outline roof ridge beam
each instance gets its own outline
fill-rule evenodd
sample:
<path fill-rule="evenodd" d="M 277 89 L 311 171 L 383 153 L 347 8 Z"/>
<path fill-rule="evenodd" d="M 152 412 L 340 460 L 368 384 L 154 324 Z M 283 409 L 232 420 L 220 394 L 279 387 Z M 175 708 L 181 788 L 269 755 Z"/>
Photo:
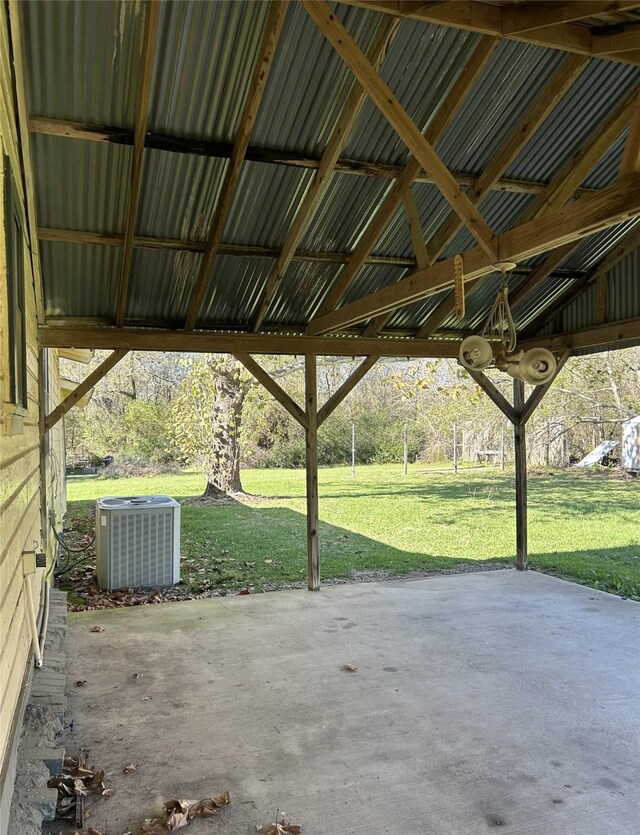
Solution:
<path fill-rule="evenodd" d="M 207 245 L 189 303 L 185 326 L 185 330 L 193 330 L 199 316 L 205 292 L 210 280 L 210 274 L 217 256 L 222 236 L 230 211 L 245 154 L 266 86 L 288 8 L 288 0 L 272 0 L 259 53 L 254 68 L 238 131 L 210 229 Z"/>
<path fill-rule="evenodd" d="M 487 254 L 495 259 L 497 255 L 495 243 L 495 235 L 482 216 L 459 186 L 432 146 L 420 131 L 390 89 L 371 65 L 342 24 L 323 0 L 301 0 L 304 8 L 365 89 L 377 107 L 420 163 L 421 167 L 430 173 L 434 179 L 437 187 L 453 208 Z"/>

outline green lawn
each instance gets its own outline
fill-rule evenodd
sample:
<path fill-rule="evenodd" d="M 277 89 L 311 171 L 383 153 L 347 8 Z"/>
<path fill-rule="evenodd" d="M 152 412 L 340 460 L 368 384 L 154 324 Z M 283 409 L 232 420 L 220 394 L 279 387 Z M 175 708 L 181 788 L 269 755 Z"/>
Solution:
<path fill-rule="evenodd" d="M 320 469 L 321 573 L 324 578 L 349 577 L 357 571 L 387 571 L 391 573 L 449 568 L 468 562 L 513 562 L 515 526 L 513 476 L 489 468 L 445 473 L 415 465 L 405 477 L 399 465 L 359 466 L 355 480 L 348 468 Z M 222 506 L 199 506 L 188 502 L 182 506 L 182 576 L 188 590 L 253 585 L 258 589 L 306 579 L 305 478 L 302 470 L 246 470 L 243 475 L 244 489 L 254 496 Z M 529 476 L 529 548 L 530 567 L 640 600 L 640 480 L 623 480 L 604 473 L 574 471 Z M 205 486 L 202 477 L 190 471 L 177 475 L 141 478 L 75 478 L 68 480 L 69 518 L 83 525 L 97 496 L 165 493 L 183 501 L 198 496 Z"/>

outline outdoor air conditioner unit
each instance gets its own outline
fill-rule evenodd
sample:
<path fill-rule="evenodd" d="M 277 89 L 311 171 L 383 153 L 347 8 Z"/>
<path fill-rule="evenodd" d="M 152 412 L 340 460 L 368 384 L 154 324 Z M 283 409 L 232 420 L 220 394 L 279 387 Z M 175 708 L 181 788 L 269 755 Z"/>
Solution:
<path fill-rule="evenodd" d="M 98 583 L 101 589 L 111 590 L 127 587 L 167 586 L 180 581 L 180 506 L 175 500 L 167 496 L 107 497 L 96 499 L 96 554 Z"/>

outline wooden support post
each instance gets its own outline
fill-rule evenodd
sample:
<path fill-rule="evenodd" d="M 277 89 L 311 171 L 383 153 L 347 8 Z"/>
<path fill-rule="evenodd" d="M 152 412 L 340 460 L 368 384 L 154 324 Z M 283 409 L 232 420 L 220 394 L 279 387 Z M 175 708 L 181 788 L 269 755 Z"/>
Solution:
<path fill-rule="evenodd" d="M 516 569 L 522 571 L 527 570 L 527 473 L 526 450 L 526 424 L 519 418 L 514 424 L 515 487 L 516 499 Z M 522 380 L 514 379 L 514 407 L 516 412 L 519 416 L 524 407 L 524 384 Z"/>
<path fill-rule="evenodd" d="M 86 393 L 98 382 L 128 353 L 128 349 L 121 348 L 115 350 L 92 372 L 57 406 L 52 411 L 45 419 L 44 424 L 45 431 L 49 431 Z"/>
<path fill-rule="evenodd" d="M 503 420 L 501 423 L 501 471 L 505 471 L 505 425 Z"/>
<path fill-rule="evenodd" d="M 356 478 L 355 477 L 355 451 L 356 453 L 355 444 L 355 423 L 352 423 L 352 445 L 351 449 L 352 469 L 352 477 Z"/>
<path fill-rule="evenodd" d="M 306 429 L 306 488 L 307 524 L 308 587 L 310 591 L 318 591 L 320 586 L 319 543 L 318 531 L 319 523 L 318 498 L 318 465 L 317 442 L 318 417 L 317 398 L 317 373 L 316 356 L 308 353 L 305 357 L 305 396 L 307 424 Z"/>
<path fill-rule="evenodd" d="M 457 425 L 455 422 L 453 425 L 453 455 L 454 473 L 457 474 L 458 470 L 458 450 L 457 429 Z"/>
<path fill-rule="evenodd" d="M 408 425 L 407 423 L 404 424 L 403 441 L 403 458 L 404 466 L 403 470 L 405 477 L 408 473 Z"/>

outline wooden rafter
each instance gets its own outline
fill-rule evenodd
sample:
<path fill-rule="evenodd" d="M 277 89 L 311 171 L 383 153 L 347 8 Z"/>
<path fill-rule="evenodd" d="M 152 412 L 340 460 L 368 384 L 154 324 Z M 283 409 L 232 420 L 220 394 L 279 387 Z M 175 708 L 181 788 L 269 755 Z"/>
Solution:
<path fill-rule="evenodd" d="M 484 34 L 507 38 L 588 56 L 596 55 L 616 61 L 637 64 L 639 59 L 635 52 L 600 52 L 607 47 L 604 41 L 599 43 L 588 27 L 573 22 L 556 22 L 540 27 L 509 31 L 512 21 L 509 16 L 515 11 L 511 6 L 501 7 L 471 0 L 451 0 L 447 2 L 426 3 L 421 0 L 347 0 L 339 0 L 344 4 L 359 6 L 399 16 Z M 582 15 L 585 2 L 576 3 Z M 637 3 L 623 6 L 621 10 L 633 8 Z M 529 10 L 538 4 L 528 2 Z M 619 48 L 618 43 L 613 41 L 613 49 Z"/>
<path fill-rule="evenodd" d="M 325 421 L 363 378 L 379 359 L 379 356 L 374 355 L 365 358 L 318 411 L 318 426 L 321 426 Z"/>
<path fill-rule="evenodd" d="M 479 212 L 459 186 L 432 146 L 416 126 L 405 110 L 350 36 L 345 28 L 323 0 L 301 0 L 305 9 L 367 92 L 374 103 L 418 161 L 423 169 L 430 173 L 437 187 L 487 254 L 498 260 L 493 232 Z"/>
<path fill-rule="evenodd" d="M 368 223 L 348 264 L 341 272 L 328 293 L 320 312 L 327 313 L 335 309 L 342 299 L 362 266 L 370 255 L 374 247 L 403 201 L 406 190 L 414 180 L 419 178 L 421 166 L 415 157 L 411 157 L 405 168 L 392 186 L 380 207 Z M 478 44 L 463 70 L 459 75 L 442 107 L 437 111 L 432 124 L 425 134 L 431 145 L 437 144 L 485 67 L 498 45 L 498 40 L 491 38 L 482 38 Z"/>
<path fill-rule="evenodd" d="M 587 65 L 589 60 L 581 56 L 572 55 L 560 68 L 538 96 L 534 103 L 480 176 L 468 194 L 474 205 L 479 205 L 489 192 L 495 183 L 518 155 Z M 451 213 L 429 241 L 430 252 L 434 260 L 438 257 L 462 227 L 457 216 Z M 451 295 L 449 304 L 442 306 L 442 322 L 455 310 L 455 301 Z M 392 314 L 388 318 L 381 317 L 376 324 L 378 330 L 382 329 Z M 378 331 L 373 330 L 368 334 L 372 336 Z M 436 329 L 441 324 L 437 322 Z"/>
<path fill-rule="evenodd" d="M 539 217 L 504 233 L 498 237 L 500 260 L 517 262 L 590 235 L 640 214 L 640 175 L 631 175 L 611 186 Z M 307 328 L 307 334 L 318 334 L 331 332 L 420 300 L 453 284 L 453 259 L 446 259 L 425 270 L 417 271 L 396 283 L 349 304 L 336 311 L 316 317 Z M 495 270 L 494 262 L 479 246 L 463 253 L 465 281 L 470 281 Z"/>
<path fill-rule="evenodd" d="M 236 353 L 235 357 L 289 413 L 304 428 L 308 428 L 308 420 L 305 412 L 282 388 L 275 379 L 256 362 L 251 355 L 242 353 Z"/>
<path fill-rule="evenodd" d="M 74 406 L 128 353 L 128 348 L 117 348 L 93 371 L 82 381 L 78 385 L 61 403 L 54 408 L 44 421 L 45 431 L 49 431 Z"/>
<path fill-rule="evenodd" d="M 637 8 L 640 4 L 637 0 L 633 0 L 614 2 L 607 0 L 600 2 L 596 0 L 570 0 L 570 2 L 547 2 L 541 0 L 537 2 L 527 2 L 503 8 L 501 16 L 502 31 L 505 36 L 530 31 L 536 29 L 572 22 L 602 14 L 609 14 Z"/>
<path fill-rule="evenodd" d="M 418 211 L 411 187 L 410 185 L 404 192 L 403 197 L 408 222 L 417 265 L 418 269 L 422 269 L 431 265 L 432 259 L 428 251 Z"/>
<path fill-rule="evenodd" d="M 337 162 L 364 105 L 368 95 L 356 80 L 333 129 L 319 165 L 291 224 L 281 251 L 268 277 L 256 310 L 253 322 L 253 331 L 259 330 L 282 279 L 295 254 L 297 248 L 312 219 L 317 208 L 330 183 Z M 396 19 L 390 18 L 382 21 L 367 57 L 373 67 L 377 69 L 386 55 L 390 44 L 397 31 L 400 21 Z"/>
<path fill-rule="evenodd" d="M 621 163 L 619 175 L 622 176 L 640 171 L 640 89 L 635 100 L 631 115 L 629 131 Z"/>
<path fill-rule="evenodd" d="M 468 193 L 469 197 L 475 205 L 479 205 L 488 194 L 493 186 L 519 154 L 550 114 L 588 64 L 588 60 L 582 56 L 572 55 L 556 72 L 538 96 L 532 106 L 485 169 Z M 455 215 L 450 215 L 443 223 L 430 241 L 430 249 L 434 258 L 438 257 L 462 226 Z"/>
<path fill-rule="evenodd" d="M 133 131 L 117 128 L 44 117 L 32 116 L 29 120 L 29 129 L 31 133 L 128 146 L 133 144 Z M 233 144 L 229 143 L 158 134 L 147 132 L 145 139 L 145 148 L 159 150 L 171 153 L 192 155 L 218 159 L 230 159 L 233 151 Z M 320 158 L 294 151 L 248 145 L 244 160 L 266 164 L 308 170 L 317 170 L 321 162 Z M 334 168 L 335 172 L 356 176 L 375 176 L 392 179 L 402 176 L 405 167 L 386 163 L 340 157 Z M 502 177 L 495 183 L 493 190 L 517 193 L 538 194 L 545 188 L 546 183 Z M 474 187 L 478 178 L 465 172 L 451 171 L 460 187 Z M 418 168 L 418 172 L 414 178 L 416 182 L 433 183 L 433 178 Z M 497 47 L 498 40 L 487 38 L 484 42 Z M 427 136 L 431 144 L 435 144 L 428 132 Z M 446 111 L 444 105 L 437 113 Z M 465 68 L 462 78 L 468 74 Z"/>
<path fill-rule="evenodd" d="M 521 224 L 534 220 L 549 211 L 560 207 L 575 194 L 578 187 L 607 150 L 624 130 L 630 115 L 635 94 L 631 94 L 591 132 L 584 144 L 560 170 L 526 210 L 517 222 Z M 564 261 L 579 246 L 579 242 L 567 244 L 552 252 L 546 260 L 530 277 L 511 299 L 514 304 L 522 299 Z M 444 301 L 438 308 L 439 319 L 433 313 L 417 333 L 418 338 L 425 338 L 434 333 L 455 309 L 452 294 L 445 305 Z"/>
<path fill-rule="evenodd" d="M 157 39 L 157 34 L 160 6 L 159 0 L 147 0 L 146 7 L 144 38 L 142 47 L 141 76 L 138 91 L 133 150 L 131 166 L 129 196 L 125 229 L 119 295 L 116 316 L 116 324 L 121 327 L 124 323 L 129 285 L 131 263 L 133 251 L 133 239 L 142 172 L 142 161 L 145 144 L 145 136 L 149 110 L 153 70 Z"/>
<path fill-rule="evenodd" d="M 197 320 L 231 207 L 233 198 L 252 131 L 262 99 L 284 23 L 289 0 L 272 0 L 261 46 L 255 66 L 240 124 L 227 170 L 210 229 L 207 243 L 189 305 L 184 330 L 193 330 Z"/>

